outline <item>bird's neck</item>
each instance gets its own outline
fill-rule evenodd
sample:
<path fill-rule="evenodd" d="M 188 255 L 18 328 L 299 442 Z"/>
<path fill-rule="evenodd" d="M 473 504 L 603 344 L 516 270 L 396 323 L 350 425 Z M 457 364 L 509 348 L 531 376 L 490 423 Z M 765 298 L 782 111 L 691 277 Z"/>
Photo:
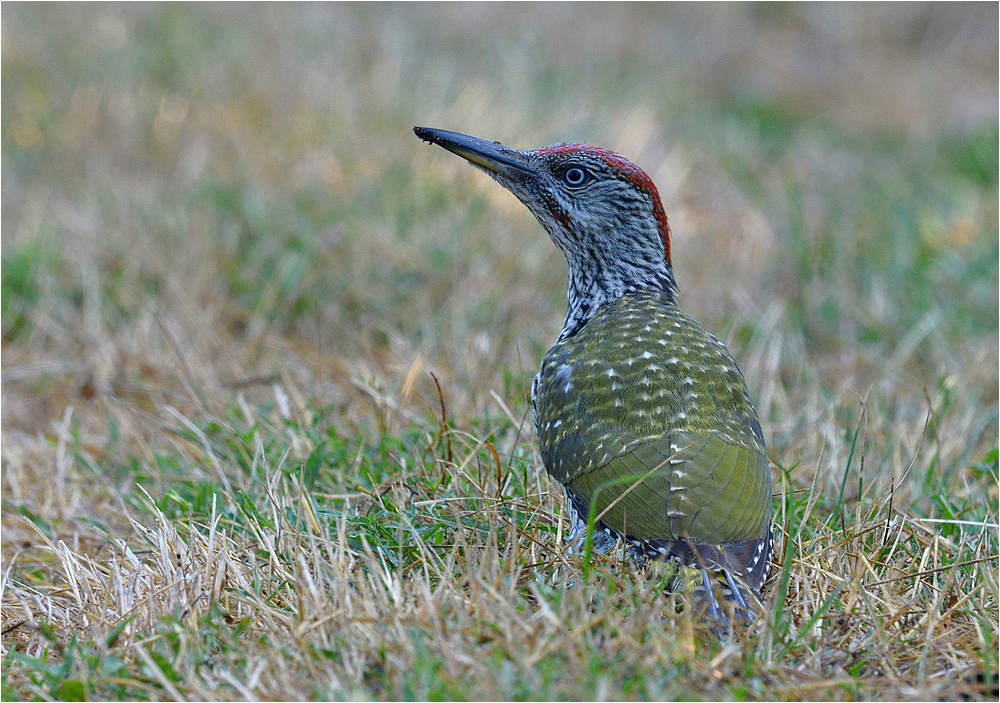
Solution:
<path fill-rule="evenodd" d="M 568 307 L 560 339 L 573 336 L 589 322 L 601 307 L 630 293 L 645 292 L 662 295 L 667 302 L 676 302 L 677 289 L 672 270 L 668 263 L 665 267 L 646 268 L 630 267 L 622 264 L 613 271 L 603 268 L 574 266 L 571 262 L 568 281 Z"/>

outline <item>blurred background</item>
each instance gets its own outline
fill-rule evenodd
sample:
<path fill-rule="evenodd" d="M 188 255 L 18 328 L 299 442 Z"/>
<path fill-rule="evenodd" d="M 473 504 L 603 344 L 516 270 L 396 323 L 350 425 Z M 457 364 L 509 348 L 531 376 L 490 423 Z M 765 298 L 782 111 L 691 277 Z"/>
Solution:
<path fill-rule="evenodd" d="M 5 506 L 46 503 L 54 435 L 71 416 L 76 439 L 98 461 L 125 442 L 136 457 L 159 443 L 168 406 L 190 415 L 272 397 L 275 382 L 344 433 L 392 432 L 440 413 L 433 371 L 456 427 L 490 430 L 525 416 L 531 375 L 560 328 L 565 308 L 565 262 L 518 201 L 460 160 L 413 137 L 413 124 L 461 131 L 525 149 L 574 140 L 616 149 L 647 170 L 658 186 L 674 231 L 673 256 L 684 310 L 726 341 L 743 368 L 760 410 L 772 453 L 786 467 L 803 460 L 803 482 L 817 469 L 843 470 L 843 456 L 822 453 L 829 426 L 852 433 L 862 410 L 879 419 L 868 430 L 899 481 L 920 442 L 934 441 L 921 476 L 943 465 L 960 469 L 950 480 L 961 488 L 964 467 L 996 463 L 997 337 L 998 24 L 996 4 L 515 4 L 4 5 L 2 17 L 2 406 Z"/>

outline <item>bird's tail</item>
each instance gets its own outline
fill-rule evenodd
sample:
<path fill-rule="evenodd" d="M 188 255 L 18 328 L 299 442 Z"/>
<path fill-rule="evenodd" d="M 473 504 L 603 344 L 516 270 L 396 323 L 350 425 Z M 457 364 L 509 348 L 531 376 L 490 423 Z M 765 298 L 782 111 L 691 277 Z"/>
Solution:
<path fill-rule="evenodd" d="M 751 627 L 763 610 L 763 604 L 757 591 L 748 581 L 747 576 L 721 565 L 727 554 L 704 546 L 678 541 L 648 541 L 643 544 L 645 558 L 676 560 L 680 568 L 677 576 L 671 584 L 671 589 L 676 592 L 690 594 L 692 607 L 703 610 L 706 618 L 713 623 L 713 630 L 719 633 L 728 629 L 731 623 Z M 759 578 L 758 574 L 752 571 L 749 578 Z"/>
<path fill-rule="evenodd" d="M 741 622 L 745 625 L 752 625 L 762 610 L 762 603 L 756 593 L 748 587 L 741 577 L 727 570 L 710 570 L 702 567 L 699 571 L 701 583 L 692 590 L 697 602 L 705 602 L 706 615 L 718 625 L 727 625 L 730 621 Z"/>
<path fill-rule="evenodd" d="M 723 638 L 734 627 L 754 627 L 763 611 L 763 604 L 759 596 L 744 581 L 740 576 L 727 570 L 709 567 L 681 567 L 669 587 L 672 591 L 685 594 L 688 606 L 697 614 L 701 614 L 718 637 Z"/>

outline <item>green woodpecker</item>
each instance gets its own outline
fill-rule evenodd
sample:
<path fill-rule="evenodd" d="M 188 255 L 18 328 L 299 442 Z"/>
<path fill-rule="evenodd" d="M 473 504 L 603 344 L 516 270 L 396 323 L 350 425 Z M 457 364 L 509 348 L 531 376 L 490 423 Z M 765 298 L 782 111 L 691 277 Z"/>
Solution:
<path fill-rule="evenodd" d="M 619 154 L 594 146 L 564 143 L 525 152 L 455 132 L 417 127 L 415 134 L 478 165 L 528 207 L 569 262 L 568 308 L 560 337 L 543 359 L 532 386 L 532 407 L 543 461 L 548 473 L 564 487 L 571 521 L 570 541 L 581 538 L 594 514 L 593 549 L 605 552 L 621 539 L 638 558 L 675 559 L 700 571 L 701 586 L 712 615 L 722 622 L 712 583 L 720 585 L 727 600 L 750 618 L 766 576 L 772 547 L 772 485 L 764 438 L 741 371 L 724 345 L 680 310 L 670 254 L 670 229 L 656 187 L 644 171 Z"/>

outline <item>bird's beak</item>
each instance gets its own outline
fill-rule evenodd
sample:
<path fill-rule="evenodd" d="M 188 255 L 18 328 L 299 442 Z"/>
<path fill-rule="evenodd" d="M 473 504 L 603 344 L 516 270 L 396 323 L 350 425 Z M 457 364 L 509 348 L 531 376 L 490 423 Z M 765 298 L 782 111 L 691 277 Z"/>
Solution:
<path fill-rule="evenodd" d="M 423 127 L 414 127 L 415 134 L 420 138 L 430 143 L 436 144 L 491 172 L 510 178 L 514 178 L 537 173 L 526 161 L 523 153 L 502 144 L 455 132 Z"/>

